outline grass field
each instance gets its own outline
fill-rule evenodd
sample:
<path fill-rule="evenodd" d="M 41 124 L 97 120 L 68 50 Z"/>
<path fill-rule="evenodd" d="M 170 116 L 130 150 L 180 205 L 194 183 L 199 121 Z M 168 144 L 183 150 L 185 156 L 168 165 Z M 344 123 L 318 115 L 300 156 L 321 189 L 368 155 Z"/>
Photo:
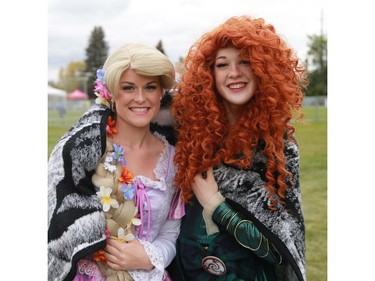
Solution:
<path fill-rule="evenodd" d="M 306 230 L 306 253 L 307 279 L 313 281 L 327 281 L 327 108 L 323 107 L 308 107 L 304 109 L 305 115 L 305 124 L 295 124 L 297 140 L 299 144 L 301 160 L 300 167 L 301 171 L 300 178 Z M 82 114 L 82 112 L 68 112 L 63 121 L 59 117 L 57 112 L 51 111 L 48 118 L 49 123 L 48 130 L 48 156 L 53 147 L 62 135 Z"/>
<path fill-rule="evenodd" d="M 307 280 L 312 280 L 327 281 L 327 109 L 324 107 L 311 107 L 305 109 L 305 119 L 308 124 L 296 124 L 296 136 L 299 144 L 301 161 L 300 162 L 300 179 L 302 192 L 303 208 L 305 220 L 306 234 L 306 252 Z"/>

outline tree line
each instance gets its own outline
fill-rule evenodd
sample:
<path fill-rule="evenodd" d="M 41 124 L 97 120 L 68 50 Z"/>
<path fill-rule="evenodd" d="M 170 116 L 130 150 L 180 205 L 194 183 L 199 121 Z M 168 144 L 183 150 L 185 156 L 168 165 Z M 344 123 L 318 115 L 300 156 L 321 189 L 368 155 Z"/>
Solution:
<path fill-rule="evenodd" d="M 109 49 L 108 43 L 105 39 L 105 33 L 101 26 L 96 26 L 91 32 L 85 52 L 86 56 L 85 60 L 81 61 L 73 61 L 68 64 L 66 68 L 60 68 L 58 81 L 49 81 L 49 85 L 70 92 L 76 89 L 79 89 L 88 94 L 90 99 L 97 98 L 93 92 L 97 69 L 102 67 L 108 55 Z M 318 35 L 308 35 L 308 49 L 307 58 L 305 62 L 308 71 L 309 85 L 306 90 L 306 96 L 327 96 L 327 37 L 323 34 Z M 166 55 L 161 39 L 155 47 Z M 181 56 L 179 63 L 184 62 Z"/>

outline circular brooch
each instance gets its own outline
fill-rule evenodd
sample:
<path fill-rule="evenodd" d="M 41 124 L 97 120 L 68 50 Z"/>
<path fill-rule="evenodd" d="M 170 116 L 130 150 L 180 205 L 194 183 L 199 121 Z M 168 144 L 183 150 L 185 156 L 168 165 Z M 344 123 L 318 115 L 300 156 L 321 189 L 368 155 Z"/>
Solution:
<path fill-rule="evenodd" d="M 208 256 L 202 259 L 202 266 L 208 273 L 219 276 L 224 275 L 226 272 L 226 267 L 223 261 L 220 259 L 214 256 Z"/>

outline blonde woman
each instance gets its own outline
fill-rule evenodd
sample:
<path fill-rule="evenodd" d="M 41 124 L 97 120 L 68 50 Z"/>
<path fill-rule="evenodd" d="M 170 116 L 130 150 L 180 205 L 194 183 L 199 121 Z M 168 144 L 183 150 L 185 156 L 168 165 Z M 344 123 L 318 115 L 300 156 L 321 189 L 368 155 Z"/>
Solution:
<path fill-rule="evenodd" d="M 174 147 L 167 141 L 166 137 L 150 129 L 151 122 L 158 114 L 163 93 L 173 85 L 175 73 L 173 65 L 167 57 L 156 49 L 140 44 L 126 44 L 115 51 L 108 57 L 102 69 L 98 70 L 95 90 L 98 97 L 95 104 L 58 142 L 51 154 L 49 162 L 49 197 L 48 238 L 49 280 L 164 280 L 166 275 L 164 270 L 175 256 L 175 242 L 179 233 L 180 221 L 183 214 L 183 207 L 173 184 L 175 169 L 173 165 Z"/>

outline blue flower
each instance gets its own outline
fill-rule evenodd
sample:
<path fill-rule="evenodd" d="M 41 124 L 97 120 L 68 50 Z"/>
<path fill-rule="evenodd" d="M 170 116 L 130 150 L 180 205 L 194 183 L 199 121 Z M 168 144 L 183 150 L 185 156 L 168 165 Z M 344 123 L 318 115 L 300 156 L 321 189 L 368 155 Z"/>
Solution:
<path fill-rule="evenodd" d="M 116 163 L 122 163 L 124 167 L 125 165 L 126 167 L 126 162 L 124 156 L 124 150 L 122 146 L 120 145 L 113 144 L 114 152 L 111 153 L 112 158 L 118 162 Z"/>
<path fill-rule="evenodd" d="M 104 78 L 103 80 L 105 72 L 104 69 L 98 69 L 96 73 L 97 77 L 97 79 L 103 83 L 104 83 Z"/>
<path fill-rule="evenodd" d="M 133 199 L 135 191 L 135 187 L 133 183 L 129 183 L 131 184 L 123 184 L 121 188 L 121 192 L 123 193 L 124 197 L 126 200 L 130 200 Z"/>

